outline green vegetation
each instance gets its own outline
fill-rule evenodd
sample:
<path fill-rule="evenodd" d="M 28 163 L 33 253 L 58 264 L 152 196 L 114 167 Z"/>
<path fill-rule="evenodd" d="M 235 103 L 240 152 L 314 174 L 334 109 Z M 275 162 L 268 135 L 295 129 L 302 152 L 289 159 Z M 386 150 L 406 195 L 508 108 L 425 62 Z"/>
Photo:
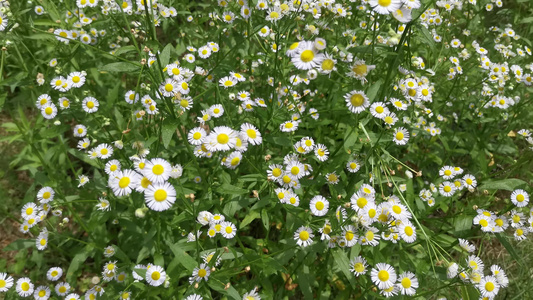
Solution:
<path fill-rule="evenodd" d="M 0 200 L 0 297 L 47 299 L 360 299 L 404 298 L 429 299 L 528 299 L 533 297 L 531 253 L 533 153 L 531 86 L 533 69 L 530 37 L 533 32 L 533 8 L 525 1 L 478 0 L 450 1 L 389 0 L 347 1 L 311 0 L 278 1 L 262 0 L 175 1 L 163 0 L 51 0 L 0 1 Z"/>

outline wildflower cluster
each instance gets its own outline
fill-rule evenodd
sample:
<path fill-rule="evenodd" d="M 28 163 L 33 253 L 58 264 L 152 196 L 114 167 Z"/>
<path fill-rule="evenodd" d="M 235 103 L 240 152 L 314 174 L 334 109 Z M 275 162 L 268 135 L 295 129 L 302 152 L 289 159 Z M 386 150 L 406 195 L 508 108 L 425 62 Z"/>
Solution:
<path fill-rule="evenodd" d="M 532 114 L 527 109 L 533 70 L 529 39 L 519 36 L 520 24 L 500 24 L 485 28 L 502 1 L 336 0 L 222 0 L 212 1 L 124 0 L 0 1 L 0 31 L 5 32 L 0 80 L 5 56 L 8 75 L 22 82 L 6 81 L 13 94 L 18 86 L 35 113 L 30 122 L 22 109 L 13 109 L 19 119 L 6 125 L 27 146 L 13 163 L 36 178 L 15 217 L 31 243 L 14 243 L 6 249 L 23 251 L 35 246 L 32 259 L 19 264 L 32 272 L 0 273 L 0 291 L 43 300 L 58 296 L 70 300 L 107 298 L 134 299 L 234 299 L 321 298 L 421 296 L 433 290 L 455 299 L 458 287 L 472 288 L 482 299 L 492 299 L 510 283 L 504 270 L 495 264 L 485 273 L 481 252 L 476 257 L 474 236 L 523 239 L 533 230 L 533 208 L 528 207 L 530 191 L 525 180 L 510 178 L 502 164 L 514 165 L 522 149 L 533 146 L 530 130 L 507 131 L 525 127 Z M 508 190 L 510 200 L 501 202 L 494 196 L 498 190 Z M 92 275 L 90 286 L 83 278 Z M 17 106 L 15 98 L 7 104 Z"/>

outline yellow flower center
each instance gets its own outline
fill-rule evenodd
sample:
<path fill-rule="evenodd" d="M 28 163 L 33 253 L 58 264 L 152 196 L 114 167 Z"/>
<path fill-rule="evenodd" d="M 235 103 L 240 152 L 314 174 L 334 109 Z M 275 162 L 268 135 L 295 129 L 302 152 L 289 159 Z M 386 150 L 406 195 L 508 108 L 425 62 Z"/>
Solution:
<path fill-rule="evenodd" d="M 171 92 L 173 89 L 173 85 L 170 83 L 165 84 L 165 88 L 164 86 L 166 92 Z"/>
<path fill-rule="evenodd" d="M 367 66 L 366 64 L 362 64 L 353 67 L 352 70 L 355 74 L 359 76 L 363 76 L 367 74 Z"/>
<path fill-rule="evenodd" d="M 272 171 L 272 175 L 276 177 L 279 177 L 280 176 L 282 172 L 280 168 L 274 168 Z"/>
<path fill-rule="evenodd" d="M 350 97 L 350 102 L 352 105 L 353 106 L 358 107 L 362 105 L 363 105 L 364 101 L 364 97 L 362 95 L 358 94 L 355 94 Z"/>
<path fill-rule="evenodd" d="M 231 234 L 233 231 L 232 227 L 230 226 L 226 226 L 225 231 L 227 234 Z"/>
<path fill-rule="evenodd" d="M 367 234 L 366 232 L 365 236 L 368 241 L 370 241 L 374 240 L 374 233 L 371 231 L 367 231 Z"/>
<path fill-rule="evenodd" d="M 311 50 L 305 50 L 301 53 L 300 57 L 303 62 L 309 62 L 313 60 L 315 55 L 313 51 Z"/>
<path fill-rule="evenodd" d="M 366 198 L 365 197 L 361 197 L 357 199 L 357 206 L 360 208 L 364 208 L 367 204 L 368 202 Z"/>
<path fill-rule="evenodd" d="M 309 239 L 309 234 L 308 232 L 304 230 L 303 232 L 302 230 L 299 234 L 299 239 L 303 241 L 305 241 Z"/>
<path fill-rule="evenodd" d="M 404 139 L 404 135 L 403 132 L 397 132 L 395 136 L 396 139 L 400 141 Z"/>
<path fill-rule="evenodd" d="M 377 106 L 379 107 L 376 107 L 375 111 L 379 114 L 383 113 L 384 109 L 382 106 Z"/>
<path fill-rule="evenodd" d="M 207 271 L 204 269 L 200 269 L 198 272 L 198 276 L 203 278 L 204 277 L 207 275 Z"/>
<path fill-rule="evenodd" d="M 382 270 L 378 272 L 378 277 L 380 281 L 387 281 L 389 278 L 389 274 L 386 270 Z"/>
<path fill-rule="evenodd" d="M 158 271 L 154 271 L 151 275 L 152 280 L 156 280 L 156 281 L 160 279 L 161 275 Z"/>
<path fill-rule="evenodd" d="M 240 162 L 240 158 L 238 157 L 234 157 L 231 161 L 231 165 L 234 166 L 238 165 Z"/>
<path fill-rule="evenodd" d="M 46 244 L 46 239 L 42 239 L 41 238 L 40 243 L 41 246 L 45 246 Z"/>
<path fill-rule="evenodd" d="M 198 140 L 202 137 L 201 133 L 199 132 L 195 132 L 193 135 L 193 139 Z"/>
<path fill-rule="evenodd" d="M 442 189 L 447 193 L 451 192 L 452 188 L 450 186 L 446 186 Z"/>
<path fill-rule="evenodd" d="M 492 282 L 486 282 L 485 286 L 485 290 L 489 291 L 487 292 L 492 292 L 494 290 L 495 286 Z"/>
<path fill-rule="evenodd" d="M 479 224 L 483 227 L 489 226 L 488 225 L 488 221 L 484 219 L 483 219 L 479 221 Z"/>
<path fill-rule="evenodd" d="M 221 144 L 227 144 L 229 141 L 229 136 L 226 134 L 222 133 L 217 136 L 217 142 Z"/>
<path fill-rule="evenodd" d="M 406 289 L 410 288 L 412 284 L 410 279 L 407 277 L 406 277 L 402 279 L 401 283 L 402 287 Z"/>
<path fill-rule="evenodd" d="M 161 188 L 154 193 L 154 199 L 159 202 L 161 202 L 167 199 L 167 192 Z"/>
<path fill-rule="evenodd" d="M 130 183 L 130 179 L 128 177 L 124 177 L 119 180 L 119 187 L 123 189 L 127 187 Z"/>
<path fill-rule="evenodd" d="M 158 164 L 152 167 L 152 171 L 155 175 L 159 175 L 163 174 L 164 170 L 164 167 L 162 165 Z"/>
<path fill-rule="evenodd" d="M 320 211 L 324 209 L 324 203 L 320 201 L 319 201 L 315 204 L 315 208 Z"/>
<path fill-rule="evenodd" d="M 300 174 L 299 173 L 299 168 L 296 166 L 295 166 L 291 168 L 291 174 L 296 175 Z"/>
<path fill-rule="evenodd" d="M 404 231 L 407 236 L 412 236 L 414 232 L 412 227 L 406 226 L 408 227 L 405 227 Z"/>
<path fill-rule="evenodd" d="M 519 202 L 523 202 L 525 199 L 524 195 L 520 194 L 518 196 L 517 194 L 516 200 Z"/>
<path fill-rule="evenodd" d="M 349 241 L 353 240 L 354 236 L 355 236 L 352 231 L 348 231 L 345 233 L 345 237 L 347 241 Z"/>
<path fill-rule="evenodd" d="M 94 102 L 90 101 L 88 102 L 87 103 L 87 107 L 90 109 L 94 108 L 95 105 Z"/>
<path fill-rule="evenodd" d="M 363 273 L 364 271 L 364 265 L 362 263 L 358 262 L 359 263 L 355 263 L 354 266 L 354 270 L 359 273 Z"/>
<path fill-rule="evenodd" d="M 253 139 L 255 139 L 257 135 L 255 130 L 251 129 L 248 129 L 246 132 L 248 136 L 249 137 Z"/>
<path fill-rule="evenodd" d="M 394 205 L 392 209 L 393 209 L 394 213 L 399 214 L 402 212 L 401 207 L 397 205 Z"/>
<path fill-rule="evenodd" d="M 331 182 L 336 182 L 338 178 L 337 177 L 335 174 L 330 174 L 328 177 L 328 181 Z"/>

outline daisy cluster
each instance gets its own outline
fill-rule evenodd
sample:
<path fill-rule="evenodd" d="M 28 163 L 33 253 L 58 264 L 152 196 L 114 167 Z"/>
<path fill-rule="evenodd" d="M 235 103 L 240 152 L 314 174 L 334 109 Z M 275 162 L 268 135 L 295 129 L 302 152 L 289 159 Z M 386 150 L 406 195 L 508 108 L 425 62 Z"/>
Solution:
<path fill-rule="evenodd" d="M 489 267 L 490 272 L 489 275 L 485 275 L 485 265 L 481 259 L 477 256 L 470 253 L 476 252 L 476 246 L 467 240 L 462 239 L 458 239 L 459 245 L 461 249 L 462 253 L 466 253 L 465 264 L 459 264 L 455 262 L 449 262 L 447 266 L 447 277 L 450 279 L 459 278 L 462 282 L 472 284 L 479 292 L 482 299 L 494 299 L 500 290 L 508 286 L 509 284 L 509 280 L 504 270 L 499 265 L 493 265 Z"/>
<path fill-rule="evenodd" d="M 103 296 L 130 299 L 142 284 L 162 293 L 181 283 L 190 287 L 178 295 L 189 300 L 200 300 L 212 290 L 248 300 L 261 298 L 258 287 L 239 286 L 240 294 L 229 283 L 262 277 L 235 273 L 238 250 L 249 256 L 252 246 L 262 247 L 267 260 L 269 238 L 281 238 L 270 244 L 289 245 L 300 253 L 317 250 L 350 252 L 350 270 L 368 289 L 387 297 L 398 295 L 415 296 L 419 287 L 418 277 L 392 258 L 387 262 L 374 256 L 376 252 L 418 247 L 417 237 L 428 230 L 409 203 L 423 201 L 435 212 L 436 199 L 444 203 L 463 191 L 476 192 L 477 178 L 458 167 L 441 163 L 438 178 L 418 189 L 418 199 L 407 199 L 407 181 L 414 184 L 412 162 L 402 163 L 404 157 L 436 142 L 441 136 L 462 130 L 462 121 L 486 116 L 506 120 L 521 101 L 518 90 L 532 84 L 533 64 L 524 63 L 531 54 L 527 39 L 521 38 L 510 24 L 489 28 L 490 39 L 474 40 L 468 28 L 450 33 L 454 21 L 479 11 L 501 7 L 503 2 L 440 0 L 424 6 L 419 0 L 253 0 L 217 0 L 208 5 L 191 6 L 182 1 L 146 0 L 64 0 L 58 5 L 44 7 L 30 0 L 37 22 L 38 33 L 49 36 L 60 51 L 42 61 L 46 70 L 36 75 L 35 104 L 47 125 L 68 128 L 62 133 L 78 151 L 66 151 L 67 158 L 75 157 L 83 167 L 70 170 L 85 198 L 69 198 L 70 191 L 60 182 L 45 183 L 37 192 L 36 200 L 22 205 L 20 231 L 34 239 L 38 251 L 52 250 L 47 245 L 58 231 L 54 224 L 66 229 L 71 217 L 91 218 L 92 224 L 109 215 L 112 221 L 101 226 L 136 223 L 139 235 L 157 228 L 159 244 L 133 264 L 126 263 L 120 246 L 135 249 L 139 244 L 118 244 L 126 230 L 108 230 L 94 263 L 99 283 L 77 294 L 74 282 L 56 282 L 64 275 L 60 266 L 49 269 L 46 276 L 53 286 L 0 273 L 0 293 L 14 287 L 20 296 L 46 300 L 55 294 L 69 300 L 94 299 Z M 509 198 L 515 207 L 510 213 L 498 214 L 481 208 L 473 221 L 484 232 L 503 232 L 510 227 L 519 241 L 533 230 L 533 208 L 528 209 L 528 191 L 515 189 Z M 503 269 L 492 265 L 490 275 L 484 275 L 483 261 L 472 253 L 476 248 L 467 240 L 459 240 L 460 247 L 469 254 L 464 269 L 451 262 L 447 276 L 475 285 L 482 296 L 491 299 L 509 283 Z M 253 216 L 256 201 L 261 203 L 261 218 L 268 234 L 263 241 L 250 236 L 243 219 Z M 16 31 L 19 25 L 6 0 L 0 0 L 0 31 Z M 166 260 L 171 255 L 167 245 L 186 245 L 177 252 L 189 267 L 185 272 Z M 396 174 L 381 160 L 386 159 L 407 169 L 405 176 Z M 87 214 L 71 209 L 84 201 L 94 206 Z M 109 69 L 117 64 L 131 71 L 116 77 Z M 533 145 L 528 129 L 517 132 Z M 88 57 L 69 57 L 80 48 Z M 165 260 L 147 258 L 157 252 L 165 256 Z M 222 254 L 234 252 L 230 263 Z M 112 67 L 100 65 L 113 58 Z M 275 234 L 271 224 L 281 222 Z M 102 91 L 111 84 L 108 95 Z"/>
<path fill-rule="evenodd" d="M 483 232 L 496 233 L 501 233 L 508 229 L 512 230 L 514 238 L 518 241 L 526 239 L 529 233 L 533 232 L 533 207 L 528 208 L 529 199 L 529 195 L 524 189 L 515 189 L 510 196 L 510 200 L 514 208 L 509 212 L 499 214 L 495 212 L 483 209 L 478 209 L 477 214 L 473 221 L 473 225 L 478 225 Z"/>

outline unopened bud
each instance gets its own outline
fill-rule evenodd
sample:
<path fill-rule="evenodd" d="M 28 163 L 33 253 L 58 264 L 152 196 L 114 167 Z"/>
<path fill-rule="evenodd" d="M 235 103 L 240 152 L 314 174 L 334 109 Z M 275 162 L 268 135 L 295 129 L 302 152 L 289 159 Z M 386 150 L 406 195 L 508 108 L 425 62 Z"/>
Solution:
<path fill-rule="evenodd" d="M 138 218 L 144 218 L 146 214 L 145 213 L 142 208 L 139 208 L 135 210 L 135 216 Z"/>

